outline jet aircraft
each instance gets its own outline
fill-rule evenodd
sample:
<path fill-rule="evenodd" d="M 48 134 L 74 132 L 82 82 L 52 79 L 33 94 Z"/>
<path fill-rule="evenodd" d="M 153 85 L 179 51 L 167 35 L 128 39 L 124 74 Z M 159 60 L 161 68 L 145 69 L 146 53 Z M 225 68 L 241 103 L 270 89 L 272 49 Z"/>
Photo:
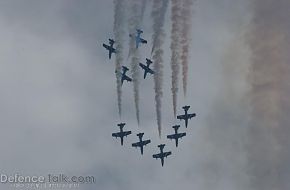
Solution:
<path fill-rule="evenodd" d="M 191 106 L 183 106 L 182 108 L 184 109 L 185 113 L 184 115 L 179 115 L 178 114 L 177 119 L 181 120 L 185 120 L 185 125 L 187 129 L 188 124 L 188 120 L 191 119 L 191 118 L 196 116 L 196 114 L 195 113 L 189 114 L 188 115 L 188 111 L 190 107 Z"/>
<path fill-rule="evenodd" d="M 173 139 L 175 140 L 175 144 L 177 148 L 178 146 L 178 141 L 179 137 L 180 139 L 185 136 L 186 136 L 186 133 L 178 133 L 178 128 L 179 130 L 180 125 L 174 125 L 172 128 L 174 129 L 175 133 L 171 135 L 167 135 L 167 138 L 171 140 Z"/>
<path fill-rule="evenodd" d="M 136 29 L 136 33 L 137 31 L 136 35 L 130 34 L 129 35 L 130 37 L 135 38 L 136 49 L 137 48 L 138 48 L 140 43 L 145 44 L 147 44 L 147 40 L 143 39 L 141 36 L 141 34 L 144 32 L 142 30 L 138 29 Z"/>
<path fill-rule="evenodd" d="M 150 68 L 150 64 L 152 64 L 152 61 L 151 60 L 146 58 L 146 64 L 148 65 L 145 65 L 141 63 L 139 63 L 140 67 L 144 70 L 144 80 L 146 78 L 147 74 L 147 73 L 154 74 L 154 71 Z"/>
<path fill-rule="evenodd" d="M 115 42 L 113 39 L 109 39 L 109 45 L 103 43 L 103 47 L 109 51 L 109 59 L 111 59 L 111 57 L 112 53 L 116 53 L 116 49 L 113 47 Z"/>
<path fill-rule="evenodd" d="M 120 124 L 116 124 L 120 127 L 120 132 L 114 133 L 112 133 L 112 136 L 116 138 L 120 138 L 121 140 L 121 145 L 123 145 L 123 138 L 131 134 L 131 131 L 123 131 L 123 129 L 126 124 L 127 123 L 118 123 Z"/>
<path fill-rule="evenodd" d="M 165 146 L 165 144 L 161 144 L 157 146 L 160 148 L 160 153 L 156 154 L 153 155 L 153 158 L 158 159 L 158 158 L 161 159 L 161 162 L 163 168 L 164 162 L 164 158 L 165 158 L 173 153 L 170 152 L 172 151 L 167 152 L 163 152 L 163 150 Z"/>
<path fill-rule="evenodd" d="M 121 78 L 121 81 L 122 85 L 125 79 L 127 81 L 130 82 L 132 81 L 132 78 L 128 77 L 126 74 L 127 70 L 128 72 L 129 70 L 126 66 L 122 66 L 122 70 L 123 70 Z"/>
<path fill-rule="evenodd" d="M 133 143 L 132 146 L 137 148 L 140 147 L 141 153 L 142 156 L 143 154 L 143 147 L 150 143 L 152 141 L 150 140 L 143 140 L 145 141 L 142 140 L 144 133 L 138 133 L 137 135 L 139 138 L 139 142 Z"/>

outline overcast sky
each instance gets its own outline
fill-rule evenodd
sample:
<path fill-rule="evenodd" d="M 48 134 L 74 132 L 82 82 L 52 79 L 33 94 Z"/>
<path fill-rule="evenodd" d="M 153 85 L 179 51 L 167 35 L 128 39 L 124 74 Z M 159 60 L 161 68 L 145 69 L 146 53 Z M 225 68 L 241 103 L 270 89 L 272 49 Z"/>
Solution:
<path fill-rule="evenodd" d="M 96 184 L 81 187 L 81 189 L 119 190 L 150 189 L 171 190 L 175 189 L 224 190 L 251 190 L 246 146 L 249 115 L 246 96 L 250 88 L 247 81 L 249 66 L 249 50 L 243 39 L 252 15 L 252 11 L 249 2 L 244 0 L 195 0 L 191 34 L 188 96 L 183 98 L 181 81 L 178 102 L 178 113 L 182 113 L 181 105 L 191 105 L 191 111 L 197 113 L 197 117 L 191 120 L 187 129 L 183 127 L 179 131 L 187 131 L 187 136 L 182 139 L 178 148 L 174 148 L 174 142 L 166 140 L 165 135 L 172 133 L 172 124 L 184 124 L 174 119 L 171 96 L 170 43 L 170 9 L 167 10 L 165 27 L 166 31 L 164 74 L 164 82 L 162 139 L 158 138 L 155 110 L 153 77 L 149 76 L 146 80 L 140 82 L 140 127 L 136 123 L 132 84 L 123 83 L 123 115 L 121 120 L 118 115 L 116 88 L 114 70 L 114 57 L 109 61 L 107 52 L 101 45 L 113 36 L 113 0 L 52 0 L 48 1 L 28 0 L 0 0 L 0 123 L 0 172 L 8 174 L 19 173 L 25 175 L 42 175 L 63 173 L 69 175 L 92 175 L 96 177 Z M 151 1 L 148 0 L 143 23 L 144 37 L 148 40 L 148 44 L 141 47 L 141 61 L 150 56 L 152 30 Z M 111 133 L 118 131 L 117 122 L 127 122 L 126 128 L 134 133 L 126 138 L 122 148 L 119 141 L 112 138 Z M 152 143 L 145 147 L 143 157 L 138 150 L 131 147 L 131 143 L 137 141 L 136 132 L 145 132 L 144 138 L 151 139 Z M 165 167 L 161 167 L 160 160 L 154 160 L 151 155 L 158 152 L 158 143 L 166 143 L 165 149 L 173 152 L 165 161 Z M 1 189 L 10 189 L 7 185 L 0 184 Z M 125 59 L 125 65 L 130 66 L 129 60 Z"/>

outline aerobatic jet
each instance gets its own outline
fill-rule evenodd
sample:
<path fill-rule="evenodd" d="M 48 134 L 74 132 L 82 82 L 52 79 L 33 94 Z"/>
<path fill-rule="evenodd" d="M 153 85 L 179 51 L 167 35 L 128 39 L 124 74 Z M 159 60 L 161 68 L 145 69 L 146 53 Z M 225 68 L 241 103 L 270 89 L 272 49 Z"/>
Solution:
<path fill-rule="evenodd" d="M 182 108 L 184 109 L 185 113 L 184 115 L 179 115 L 178 114 L 177 119 L 181 120 L 185 120 L 185 125 L 187 129 L 188 124 L 188 120 L 191 119 L 191 118 L 196 116 L 196 114 L 195 113 L 189 114 L 188 111 L 190 107 L 191 106 L 183 106 Z"/>
<path fill-rule="evenodd" d="M 132 78 L 128 77 L 126 74 L 127 70 L 128 72 L 129 70 L 126 66 L 122 66 L 123 74 L 122 72 L 121 81 L 122 85 L 124 81 L 125 80 L 129 82 L 133 81 L 132 80 Z"/>
<path fill-rule="evenodd" d="M 103 47 L 109 51 L 109 59 L 111 59 L 111 57 L 112 53 L 116 53 L 116 49 L 113 47 L 115 42 L 113 39 L 109 39 L 109 45 L 103 43 Z"/>
<path fill-rule="evenodd" d="M 123 131 L 123 129 L 126 124 L 127 123 L 118 123 L 120 124 L 116 124 L 120 127 L 120 132 L 114 133 L 112 133 L 112 136 L 116 138 L 120 138 L 121 140 L 121 145 L 123 145 L 123 138 L 131 134 L 131 131 Z"/>
<path fill-rule="evenodd" d="M 129 36 L 135 39 L 136 48 L 138 48 L 140 43 L 145 44 L 147 44 L 147 40 L 146 40 L 141 37 L 141 33 L 142 35 L 143 31 L 139 29 L 136 29 L 136 33 L 137 31 L 136 35 L 132 34 L 129 34 Z"/>
<path fill-rule="evenodd" d="M 146 78 L 147 74 L 147 73 L 154 74 L 154 71 L 150 68 L 150 64 L 152 64 L 152 61 L 151 60 L 146 58 L 146 64 L 148 65 L 145 65 L 141 63 L 139 63 L 140 67 L 144 70 L 144 80 Z"/>
<path fill-rule="evenodd" d="M 178 146 L 178 141 L 179 137 L 180 139 L 185 136 L 186 136 L 186 133 L 178 133 L 178 128 L 179 130 L 180 125 L 174 125 L 172 128 L 174 129 L 175 133 L 171 135 L 167 135 L 167 138 L 171 140 L 173 139 L 175 140 L 175 144 L 177 148 Z"/>
<path fill-rule="evenodd" d="M 164 158 L 165 158 L 173 153 L 170 152 L 172 151 L 167 152 L 163 152 L 163 150 L 165 146 L 165 144 L 161 144 L 157 146 L 160 148 L 160 153 L 156 154 L 153 155 L 153 158 L 158 159 L 158 158 L 161 159 L 161 162 L 163 168 L 164 162 Z"/>
<path fill-rule="evenodd" d="M 142 156 L 143 154 L 143 147 L 150 143 L 152 141 L 150 140 L 143 140 L 145 141 L 142 140 L 144 133 L 138 133 L 137 135 L 139 138 L 139 142 L 133 143 L 132 146 L 137 148 L 140 147 L 141 153 Z"/>

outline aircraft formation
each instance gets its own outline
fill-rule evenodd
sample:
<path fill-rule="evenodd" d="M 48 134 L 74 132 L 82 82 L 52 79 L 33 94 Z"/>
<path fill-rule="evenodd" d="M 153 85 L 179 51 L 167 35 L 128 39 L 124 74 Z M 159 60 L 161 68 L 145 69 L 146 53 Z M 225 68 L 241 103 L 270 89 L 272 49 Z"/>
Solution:
<path fill-rule="evenodd" d="M 152 157 L 156 159 L 160 159 L 162 167 L 164 166 L 164 159 L 173 154 L 172 153 L 171 151 L 164 151 L 165 145 L 166 144 L 160 144 L 156 146 L 158 147 L 160 152 L 152 155 Z M 112 133 L 112 137 L 119 138 L 120 138 L 121 144 L 123 147 L 124 143 L 124 137 L 126 137 L 132 134 L 132 131 L 124 131 L 124 127 L 127 123 L 120 123 L 116 125 L 119 126 L 120 130 L 119 132 Z M 139 148 L 140 148 L 141 154 L 142 155 L 143 155 L 145 146 L 151 143 L 150 139 L 143 140 L 144 133 L 139 133 L 135 135 L 139 136 L 138 137 L 138 141 L 133 143 L 132 142 L 132 147 Z M 167 135 L 167 139 L 171 140 L 175 140 L 175 146 L 178 147 L 179 139 L 186 136 L 186 132 L 179 133 L 178 131 L 180 127 L 180 125 L 175 125 L 171 127 L 174 129 L 174 133 L 169 135 Z M 187 129 L 188 121 L 188 120 L 196 116 L 196 114 L 194 113 L 188 113 L 190 106 L 183 106 L 184 114 L 180 115 L 177 116 L 177 119 L 184 120 L 185 122 L 185 126 Z"/>
<path fill-rule="evenodd" d="M 134 38 L 136 49 L 141 45 L 139 44 L 147 44 L 147 40 L 143 39 L 140 35 L 144 32 L 142 30 L 138 29 L 136 29 L 136 34 L 129 34 L 129 37 Z M 145 80 L 148 73 L 153 75 L 154 73 L 154 72 L 150 67 L 150 65 L 153 63 L 151 59 L 146 58 L 146 65 L 142 63 L 139 63 L 139 65 L 144 72 L 144 78 Z M 113 39 L 109 39 L 109 44 L 107 44 L 103 43 L 103 47 L 109 52 L 109 59 L 111 59 L 113 53 L 118 53 L 116 49 L 117 48 L 114 48 L 115 41 Z M 132 78 L 130 77 L 126 74 L 129 70 L 129 68 L 125 66 L 122 66 L 122 71 L 121 73 L 117 73 L 117 71 L 115 71 L 121 79 L 122 86 L 124 81 L 131 82 L 132 82 Z"/>
<path fill-rule="evenodd" d="M 164 149 L 166 145 L 164 144 L 160 144 L 156 146 L 160 149 L 158 153 L 152 155 L 152 157 L 156 159 L 160 159 L 162 167 L 164 166 L 164 159 L 173 154 L 171 151 L 165 151 Z M 152 142 L 150 139 L 143 140 L 144 133 L 137 133 L 138 141 L 131 144 L 132 147 L 139 148 L 142 156 L 144 153 L 144 147 Z M 171 127 L 174 129 L 174 133 L 167 135 L 167 139 L 175 141 L 175 146 L 178 147 L 179 141 L 181 138 L 186 136 L 186 132 L 179 133 L 180 125 L 175 125 Z M 122 147 L 124 144 L 124 138 L 132 134 L 132 131 L 125 131 L 124 128 L 127 123 L 121 123 L 117 124 L 120 130 L 119 132 L 112 133 L 112 137 L 120 138 Z M 140 47 L 141 44 L 147 44 L 147 40 L 143 39 L 140 35 L 144 32 L 140 29 L 136 29 L 136 34 L 129 34 L 129 37 L 134 39 L 135 47 L 136 49 Z M 186 129 L 188 125 L 188 121 L 197 115 L 194 113 L 188 113 L 190 106 L 183 106 L 184 114 L 178 115 L 175 117 L 179 120 L 184 120 Z M 149 67 L 153 63 L 151 59 L 146 58 L 146 64 L 139 63 L 140 68 L 144 71 L 143 77 L 145 80 L 148 74 L 154 75 L 155 74 L 154 70 Z M 118 77 L 120 77 L 121 85 L 123 85 L 124 81 L 128 82 L 132 82 L 133 79 L 127 75 L 129 68 L 123 65 L 121 71 L 115 71 Z M 113 53 L 115 54 L 119 52 L 114 47 L 115 42 L 113 39 L 109 39 L 109 44 L 103 44 L 103 46 L 109 53 L 109 59 L 111 59 Z"/>

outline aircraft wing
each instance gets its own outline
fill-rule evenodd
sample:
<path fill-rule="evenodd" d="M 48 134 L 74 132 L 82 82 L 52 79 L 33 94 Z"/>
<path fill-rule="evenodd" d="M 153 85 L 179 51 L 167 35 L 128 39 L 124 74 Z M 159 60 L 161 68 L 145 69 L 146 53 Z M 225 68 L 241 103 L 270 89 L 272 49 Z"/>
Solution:
<path fill-rule="evenodd" d="M 185 115 L 179 115 L 178 114 L 177 119 L 183 120 L 181 119 L 185 119 Z"/>
<path fill-rule="evenodd" d="M 146 140 L 142 142 L 144 143 L 142 144 L 146 145 L 150 143 L 152 141 L 150 140 Z"/>
<path fill-rule="evenodd" d="M 154 74 L 154 71 L 152 69 L 148 68 L 147 72 L 151 73 L 149 74 Z"/>
<path fill-rule="evenodd" d="M 175 139 L 175 135 L 174 134 L 172 135 L 167 135 L 167 138 L 170 139 Z"/>
<path fill-rule="evenodd" d="M 194 113 L 192 114 L 188 114 L 188 118 L 190 119 L 196 116 L 196 114 Z"/>
<path fill-rule="evenodd" d="M 142 67 L 142 69 L 146 70 L 147 67 L 143 64 L 141 63 L 138 64 Z"/>
<path fill-rule="evenodd" d="M 112 136 L 115 137 L 119 137 L 120 135 L 120 133 L 112 133 Z"/>
<path fill-rule="evenodd" d="M 170 156 L 168 155 L 171 155 L 171 152 L 164 152 L 163 156 L 164 154 L 164 157 Z"/>
<path fill-rule="evenodd" d="M 140 38 L 140 41 L 143 43 L 147 44 L 147 40 L 146 40 L 142 38 Z"/>
<path fill-rule="evenodd" d="M 152 141 L 148 140 L 144 140 L 146 141 L 137 142 L 132 144 L 133 147 L 139 147 L 144 146 L 150 143 Z"/>
<path fill-rule="evenodd" d="M 161 154 L 160 153 L 158 154 L 154 154 L 153 157 L 154 158 L 156 159 L 161 158 Z"/>
<path fill-rule="evenodd" d="M 123 136 L 127 136 L 131 134 L 131 131 L 125 131 L 124 133 L 123 131 Z"/>
<path fill-rule="evenodd" d="M 139 37 L 141 36 L 137 36 L 136 39 L 136 48 L 138 48 L 139 47 L 139 43 L 143 43 L 147 44 L 147 40 L 146 40 L 142 38 Z"/>
<path fill-rule="evenodd" d="M 135 147 L 139 147 L 140 146 L 140 142 L 136 142 L 138 143 L 132 143 L 132 146 Z"/>
<path fill-rule="evenodd" d="M 103 43 L 103 47 L 107 49 L 108 51 L 109 47 L 108 45 Z"/>
<path fill-rule="evenodd" d="M 133 80 L 129 77 L 125 75 L 122 77 L 124 77 L 123 80 L 131 81 Z"/>
<path fill-rule="evenodd" d="M 181 138 L 187 135 L 185 134 L 187 133 L 179 133 L 179 138 Z"/>

